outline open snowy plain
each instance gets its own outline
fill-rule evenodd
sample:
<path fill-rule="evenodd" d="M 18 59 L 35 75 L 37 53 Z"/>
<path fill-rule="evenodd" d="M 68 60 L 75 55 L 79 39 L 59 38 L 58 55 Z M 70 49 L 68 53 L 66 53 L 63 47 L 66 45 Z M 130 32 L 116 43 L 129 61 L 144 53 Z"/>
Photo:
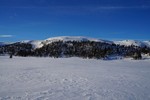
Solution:
<path fill-rule="evenodd" d="M 25 57 L 14 57 L 10 60 L 8 56 L 0 56 L 0 100 L 150 100 L 150 59 L 140 60 L 123 59 L 121 60 L 100 60 L 92 59 L 70 58 L 47 58 Z"/>

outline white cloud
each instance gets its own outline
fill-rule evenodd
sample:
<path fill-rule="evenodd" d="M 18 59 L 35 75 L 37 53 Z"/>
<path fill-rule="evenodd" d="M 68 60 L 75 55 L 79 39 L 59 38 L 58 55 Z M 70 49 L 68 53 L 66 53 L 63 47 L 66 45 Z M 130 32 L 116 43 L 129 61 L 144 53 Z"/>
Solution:
<path fill-rule="evenodd" d="M 8 38 L 12 37 L 12 35 L 0 35 L 0 38 Z"/>

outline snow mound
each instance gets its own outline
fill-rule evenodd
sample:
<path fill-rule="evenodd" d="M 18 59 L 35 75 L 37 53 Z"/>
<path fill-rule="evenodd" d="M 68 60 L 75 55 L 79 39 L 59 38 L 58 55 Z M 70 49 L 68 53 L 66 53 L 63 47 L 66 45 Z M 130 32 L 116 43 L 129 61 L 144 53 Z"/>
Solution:
<path fill-rule="evenodd" d="M 135 40 L 124 40 L 120 41 L 114 41 L 114 43 L 118 45 L 131 46 L 131 45 L 136 46 L 142 47 L 147 46 L 144 42 L 139 41 Z M 150 45 L 149 44 L 149 46 L 150 46 Z"/>

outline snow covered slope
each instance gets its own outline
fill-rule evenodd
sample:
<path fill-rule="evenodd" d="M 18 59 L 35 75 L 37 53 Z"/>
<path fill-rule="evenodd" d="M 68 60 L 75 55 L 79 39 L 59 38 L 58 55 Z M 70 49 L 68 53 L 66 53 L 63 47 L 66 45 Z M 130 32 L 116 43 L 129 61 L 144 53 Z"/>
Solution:
<path fill-rule="evenodd" d="M 132 46 L 130 45 L 136 46 L 143 47 L 147 46 L 150 47 L 150 41 L 145 41 L 141 42 L 143 41 L 131 40 L 123 40 L 121 41 L 114 41 L 115 44 L 127 46 Z"/>
<path fill-rule="evenodd" d="M 42 47 L 45 43 L 45 46 L 47 44 L 58 41 L 65 41 L 63 42 L 70 41 L 88 41 L 101 42 L 111 44 L 115 43 L 114 44 L 129 46 L 134 45 L 135 46 L 144 47 L 145 46 L 150 47 L 150 41 L 144 41 L 130 40 L 115 41 L 113 41 L 105 40 L 93 38 L 86 37 L 80 36 L 61 36 L 59 37 L 55 37 L 49 38 L 45 40 L 41 41 L 43 40 L 39 41 L 32 41 L 28 42 L 30 43 L 34 46 L 32 47 L 38 48 Z"/>
<path fill-rule="evenodd" d="M 144 44 L 148 47 L 150 47 L 150 41 L 143 41 Z"/>
<path fill-rule="evenodd" d="M 106 40 L 99 39 L 86 37 L 80 36 L 61 36 L 59 37 L 55 37 L 49 38 L 45 40 L 44 41 L 44 42 L 49 43 L 59 41 L 65 41 L 63 42 L 70 41 L 90 41 L 99 42 L 103 42 L 107 43 L 112 44 L 113 42 Z"/>
<path fill-rule="evenodd" d="M 60 36 L 58 37 L 52 37 L 45 40 L 34 40 L 30 41 L 32 40 L 21 41 L 20 43 L 29 43 L 33 45 L 33 48 L 40 48 L 44 45 L 46 45 L 53 42 L 60 41 L 65 41 L 63 42 L 70 41 L 88 41 L 101 42 L 111 44 L 115 43 L 114 44 L 129 46 L 133 45 L 136 46 L 143 47 L 145 46 L 150 47 L 150 41 L 144 41 L 130 40 L 115 41 L 104 40 L 100 39 L 92 38 L 81 36 Z M 2 45 L 5 43 L 0 42 L 0 45 Z"/>
<path fill-rule="evenodd" d="M 34 48 L 40 48 L 44 45 L 43 42 L 43 41 L 38 40 L 34 41 L 36 40 L 32 41 L 27 42 L 33 45 L 31 46 Z"/>
<path fill-rule="evenodd" d="M 39 48 L 41 48 L 43 46 L 42 42 L 44 41 L 41 40 L 23 40 L 25 41 L 20 41 L 20 43 L 27 43 L 31 44 L 34 49 Z"/>
<path fill-rule="evenodd" d="M 111 41 L 99 39 L 94 38 L 90 38 L 81 36 L 61 36 L 59 37 L 55 37 L 49 38 L 45 40 L 30 41 L 26 41 L 26 43 L 29 43 L 33 45 L 33 48 L 40 48 L 44 45 L 51 44 L 49 43 L 60 41 L 65 41 L 63 42 L 72 41 L 89 41 L 100 42 L 112 44 L 114 42 Z"/>
<path fill-rule="evenodd" d="M 150 59 L 142 60 L 136 60 L 138 61 L 126 59 L 122 60 L 111 60 L 107 61 L 92 59 L 68 58 L 61 58 L 57 59 L 53 58 L 45 58 L 23 57 L 14 57 L 11 59 L 7 56 L 0 56 L 0 100 L 150 100 Z"/>

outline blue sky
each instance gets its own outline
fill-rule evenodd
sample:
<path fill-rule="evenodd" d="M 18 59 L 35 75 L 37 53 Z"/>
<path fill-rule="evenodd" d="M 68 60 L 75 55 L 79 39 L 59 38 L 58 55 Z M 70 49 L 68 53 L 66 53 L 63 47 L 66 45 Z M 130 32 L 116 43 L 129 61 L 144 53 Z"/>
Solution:
<path fill-rule="evenodd" d="M 84 36 L 104 39 L 115 40 L 129 39 L 142 40 L 150 40 L 150 0 L 0 0 L 0 41 L 4 41 L 9 42 L 9 41 L 32 40 L 40 40 L 56 36 Z"/>

